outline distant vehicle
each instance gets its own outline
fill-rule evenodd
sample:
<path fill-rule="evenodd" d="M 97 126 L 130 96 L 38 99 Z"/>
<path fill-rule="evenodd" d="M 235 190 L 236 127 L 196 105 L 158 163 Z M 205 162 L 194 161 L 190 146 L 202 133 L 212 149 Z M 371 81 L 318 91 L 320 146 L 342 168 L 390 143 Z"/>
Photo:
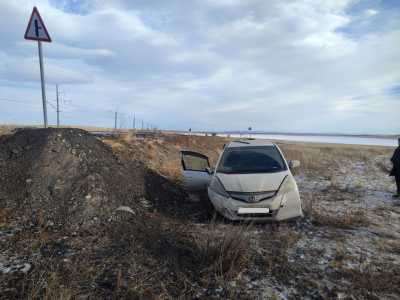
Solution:
<path fill-rule="evenodd" d="M 208 156 L 192 151 L 181 151 L 181 159 L 185 188 L 190 192 L 208 191 L 208 195 L 216 211 L 231 220 L 253 220 L 257 221 L 266 220 L 280 221 L 303 216 L 302 207 L 297 185 L 290 169 L 300 166 L 300 161 L 291 161 L 287 162 L 278 146 L 268 141 L 262 140 L 240 140 L 231 142 L 225 146 L 219 158 L 215 169 L 210 169 Z"/>

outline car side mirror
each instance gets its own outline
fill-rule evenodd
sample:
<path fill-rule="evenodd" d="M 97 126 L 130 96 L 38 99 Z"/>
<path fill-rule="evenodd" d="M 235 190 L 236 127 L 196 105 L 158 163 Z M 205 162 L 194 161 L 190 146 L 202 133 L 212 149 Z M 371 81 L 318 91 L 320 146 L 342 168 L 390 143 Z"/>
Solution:
<path fill-rule="evenodd" d="M 300 161 L 296 160 L 293 160 L 289 161 L 289 167 L 290 169 L 297 168 L 300 166 Z"/>

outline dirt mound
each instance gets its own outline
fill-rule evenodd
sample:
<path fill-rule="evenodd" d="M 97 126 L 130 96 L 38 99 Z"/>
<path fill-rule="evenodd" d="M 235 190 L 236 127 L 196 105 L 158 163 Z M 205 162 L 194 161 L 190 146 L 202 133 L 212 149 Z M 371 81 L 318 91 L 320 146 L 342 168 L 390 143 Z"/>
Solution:
<path fill-rule="evenodd" d="M 127 163 L 121 162 L 108 146 L 85 131 L 77 129 L 26 129 L 17 132 L 13 135 L 2 137 L 0 141 L 0 208 L 13 209 L 15 213 L 25 217 L 27 222 L 46 224 L 81 225 L 88 222 L 93 222 L 107 216 L 119 206 L 124 205 L 137 209 L 144 192 L 144 178 L 145 168 L 134 161 Z"/>

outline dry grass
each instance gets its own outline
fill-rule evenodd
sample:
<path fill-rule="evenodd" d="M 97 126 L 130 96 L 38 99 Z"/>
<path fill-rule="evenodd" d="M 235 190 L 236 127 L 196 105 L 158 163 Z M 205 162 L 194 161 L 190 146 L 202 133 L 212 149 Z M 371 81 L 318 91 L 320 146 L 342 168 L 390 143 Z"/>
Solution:
<path fill-rule="evenodd" d="M 73 247 L 77 254 L 69 257 L 65 257 L 59 254 L 59 241 L 63 239 L 66 233 L 50 232 L 43 231 L 38 234 L 20 236 L 20 243 L 25 244 L 29 242 L 33 246 L 27 247 L 27 251 L 41 252 L 43 256 L 34 262 L 34 269 L 22 278 L 16 273 L 15 281 L 9 276 L 8 281 L 10 289 L 4 297 L 12 299 L 75 299 L 79 298 L 102 299 L 154 299 L 153 294 L 162 295 L 162 289 L 160 285 L 163 281 L 170 284 L 171 280 L 164 280 L 164 276 L 157 274 L 164 266 L 161 260 L 158 265 L 149 266 L 152 270 L 152 276 L 149 269 L 142 265 L 151 262 L 143 247 L 139 253 L 136 243 L 143 238 L 144 232 L 138 237 L 131 236 L 133 232 L 137 233 L 138 228 L 132 226 L 126 227 L 130 223 L 123 222 L 116 228 L 108 227 L 106 231 L 80 232 L 81 237 L 64 241 L 67 248 Z M 148 245 L 157 244 L 157 239 L 148 240 Z M 159 236 L 148 235 L 147 238 L 155 238 Z M 36 246 L 32 243 L 36 240 Z"/>
<path fill-rule="evenodd" d="M 269 233 L 265 232 L 260 238 L 260 249 L 262 249 L 262 258 L 261 262 L 266 272 L 272 275 L 281 281 L 286 282 L 296 273 L 296 266 L 292 263 L 288 261 L 288 250 L 292 248 L 302 236 L 297 232 L 287 228 L 282 230 L 273 231 Z"/>
<path fill-rule="evenodd" d="M 3 125 L 1 126 L 0 127 L 0 136 L 3 135 L 11 133 L 11 132 L 15 127 L 16 126 L 8 125 Z"/>
<path fill-rule="evenodd" d="M 393 293 L 398 295 L 400 292 L 400 271 L 398 267 L 392 264 L 368 264 L 357 269 L 343 268 L 337 269 L 337 273 L 340 277 L 349 279 L 352 284 L 352 289 L 356 291 L 356 293 L 361 295 L 363 299 L 382 299 L 382 294 L 391 294 Z M 377 295 L 378 292 L 380 296 Z"/>
<path fill-rule="evenodd" d="M 176 183 L 180 183 L 182 180 L 180 154 L 180 150 L 188 149 L 202 153 L 209 157 L 211 166 L 215 165 L 220 153 L 223 149 L 223 145 L 229 141 L 228 139 L 217 137 L 188 136 L 184 135 L 164 134 L 159 140 L 151 140 L 149 139 L 139 140 L 135 138 L 134 132 L 130 131 L 128 134 L 117 137 L 108 137 L 103 139 L 104 142 L 112 147 L 113 151 L 119 154 L 124 155 L 131 159 L 133 157 L 146 163 L 147 166 L 169 178 Z"/>
<path fill-rule="evenodd" d="M 174 182 L 177 183 L 181 183 L 182 181 L 182 173 L 180 163 L 179 161 L 175 161 L 171 160 L 172 161 L 167 161 L 162 164 L 158 169 L 160 173 L 166 176 Z"/>
<path fill-rule="evenodd" d="M 304 213 L 306 217 L 310 219 L 314 225 L 321 226 L 326 226 L 339 228 L 346 229 L 350 229 L 356 227 L 369 226 L 371 222 L 368 218 L 368 216 L 365 208 L 359 207 L 335 211 L 329 210 L 320 204 L 321 199 L 320 195 L 314 195 L 311 193 L 303 193 L 302 198 L 302 204 Z M 336 189 L 332 189 L 329 199 L 341 199 L 342 193 Z"/>
<path fill-rule="evenodd" d="M 228 279 L 234 277 L 247 268 L 251 263 L 254 258 L 254 253 L 249 246 L 251 244 L 249 232 L 250 232 L 252 225 L 247 225 L 237 226 L 229 225 L 224 228 L 222 233 L 217 229 L 218 225 L 213 220 L 207 227 L 204 233 L 195 237 L 195 243 L 199 250 L 199 255 L 200 265 L 205 266 L 202 272 L 206 279 L 210 274 L 214 274 L 218 278 Z"/>
<path fill-rule="evenodd" d="M 0 229 L 3 228 L 7 227 L 9 222 L 10 212 L 9 210 L 4 208 L 0 208 Z"/>
<path fill-rule="evenodd" d="M 250 240 L 248 233 L 251 227 L 245 226 L 221 225 L 214 221 L 199 230 L 175 223 L 171 223 L 166 219 L 162 221 L 157 217 L 140 224 L 131 217 L 113 227 L 111 235 L 115 244 L 131 252 L 134 256 L 135 262 L 140 264 L 147 263 L 158 266 L 153 271 L 150 282 L 142 282 L 134 288 L 141 295 L 146 291 L 138 286 L 146 287 L 155 295 L 163 294 L 170 298 L 189 298 L 205 289 L 211 289 L 222 286 L 225 294 L 229 293 L 228 282 L 251 266 L 255 253 L 249 246 Z M 165 270 L 169 274 L 164 274 Z"/>
<path fill-rule="evenodd" d="M 325 164 L 324 162 L 329 159 L 326 154 L 321 149 L 317 148 L 310 148 L 306 149 L 301 145 L 296 145 L 282 144 L 280 146 L 285 155 L 286 160 L 299 160 L 301 163 L 301 167 L 300 165 L 301 170 L 306 171 L 322 170 Z"/>
<path fill-rule="evenodd" d="M 338 240 L 340 241 L 336 241 L 336 246 L 334 259 L 330 262 L 330 266 L 335 269 L 339 269 L 343 267 L 344 265 L 345 260 L 349 258 L 349 257 L 346 253 L 346 249 L 344 241 Z"/>
<path fill-rule="evenodd" d="M 177 151 L 182 150 L 191 150 L 205 154 L 209 157 L 211 166 L 215 165 L 220 154 L 223 149 L 224 144 L 229 143 L 230 139 L 219 137 L 214 137 L 210 136 L 204 137 L 205 136 L 173 135 L 165 135 L 165 142 L 170 145 L 174 145 Z"/>
<path fill-rule="evenodd" d="M 383 239 L 379 239 L 376 241 L 377 247 L 381 250 L 379 251 L 400 255 L 400 242 L 399 240 Z"/>
<path fill-rule="evenodd" d="M 223 225 L 214 220 L 204 227 L 195 230 L 184 224 L 176 223 L 158 216 L 151 217 L 144 222 L 140 222 L 129 216 L 112 227 L 111 235 L 114 243 L 123 249 L 129 249 L 134 256 L 136 263 L 145 263 L 155 259 L 157 266 L 157 270 L 161 274 L 154 274 L 149 287 L 154 294 L 161 294 L 168 295 L 168 298 L 190 298 L 204 288 L 211 289 L 222 286 L 225 294 L 230 292 L 228 286 L 229 281 L 248 269 L 252 265 L 256 252 L 249 246 L 251 242 L 249 233 L 252 225 L 245 226 Z M 136 288 L 140 293 L 144 293 L 143 289 Z M 168 270 L 168 275 L 164 274 L 162 270 Z M 142 286 L 147 284 L 141 282 Z"/>
<path fill-rule="evenodd" d="M 372 146 L 338 145 L 324 145 L 307 143 L 290 143 L 278 142 L 278 144 L 284 153 L 287 160 L 299 160 L 301 164 L 299 171 L 327 177 L 331 176 L 333 170 L 338 170 L 341 166 L 345 166 L 350 162 L 369 162 L 371 158 L 379 156 L 390 156 L 393 150 L 387 147 Z"/>
<path fill-rule="evenodd" d="M 346 279 L 350 281 L 353 293 L 362 299 L 381 299 L 383 294 L 400 293 L 400 272 L 397 266 L 391 263 L 379 263 L 376 261 L 369 263 L 365 263 L 365 258 L 361 253 L 358 259 L 356 260 L 360 262 L 354 267 L 350 267 L 345 261 L 353 258 L 347 250 L 344 241 L 343 240 L 336 242 L 336 249 L 334 258 L 330 263 L 330 267 L 332 267 L 337 278 L 340 280 Z M 399 246 L 399 244 L 395 242 L 394 247 Z M 392 247 L 385 243 L 385 247 L 387 246 Z"/>
<path fill-rule="evenodd" d="M 127 143 L 131 143 L 135 141 L 136 141 L 136 130 L 131 130 L 125 135 L 123 135 L 122 139 Z"/>
<path fill-rule="evenodd" d="M 344 210 L 346 211 L 338 213 L 336 212 L 330 212 L 322 207 L 316 208 L 314 207 L 311 212 L 312 221 L 315 225 L 320 226 L 328 226 L 346 229 L 350 229 L 356 227 L 365 226 L 369 226 L 370 222 L 367 217 L 365 209 L 359 208 Z"/>
<path fill-rule="evenodd" d="M 96 297 L 96 291 L 93 292 L 93 289 L 97 284 L 98 279 L 103 270 L 101 266 L 95 266 L 92 261 L 84 257 L 78 259 L 74 259 L 70 261 L 60 261 L 57 257 L 53 256 L 40 262 L 26 280 L 22 286 L 19 294 L 21 298 L 30 299 L 69 299 L 76 299 L 80 296 L 88 295 L 91 290 L 91 297 Z"/>

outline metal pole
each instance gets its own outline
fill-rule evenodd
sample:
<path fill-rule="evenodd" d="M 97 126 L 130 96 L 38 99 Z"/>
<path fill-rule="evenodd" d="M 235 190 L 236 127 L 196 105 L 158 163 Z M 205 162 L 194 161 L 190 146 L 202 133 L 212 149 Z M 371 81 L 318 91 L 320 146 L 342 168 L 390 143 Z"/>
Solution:
<path fill-rule="evenodd" d="M 38 46 L 39 60 L 40 68 L 41 82 L 42 98 L 43 106 L 44 126 L 46 128 L 48 127 L 47 114 L 47 105 L 46 101 L 45 84 L 44 72 L 43 59 L 42 48 L 41 41 L 38 41 Z"/>
<path fill-rule="evenodd" d="M 118 113 L 116 110 L 115 115 L 115 120 L 114 129 L 117 130 L 117 125 Z"/>
<path fill-rule="evenodd" d="M 57 127 L 61 126 L 60 125 L 60 121 L 59 114 L 60 113 L 59 106 L 59 97 L 58 84 L 56 84 L 56 94 L 57 110 Z"/>

